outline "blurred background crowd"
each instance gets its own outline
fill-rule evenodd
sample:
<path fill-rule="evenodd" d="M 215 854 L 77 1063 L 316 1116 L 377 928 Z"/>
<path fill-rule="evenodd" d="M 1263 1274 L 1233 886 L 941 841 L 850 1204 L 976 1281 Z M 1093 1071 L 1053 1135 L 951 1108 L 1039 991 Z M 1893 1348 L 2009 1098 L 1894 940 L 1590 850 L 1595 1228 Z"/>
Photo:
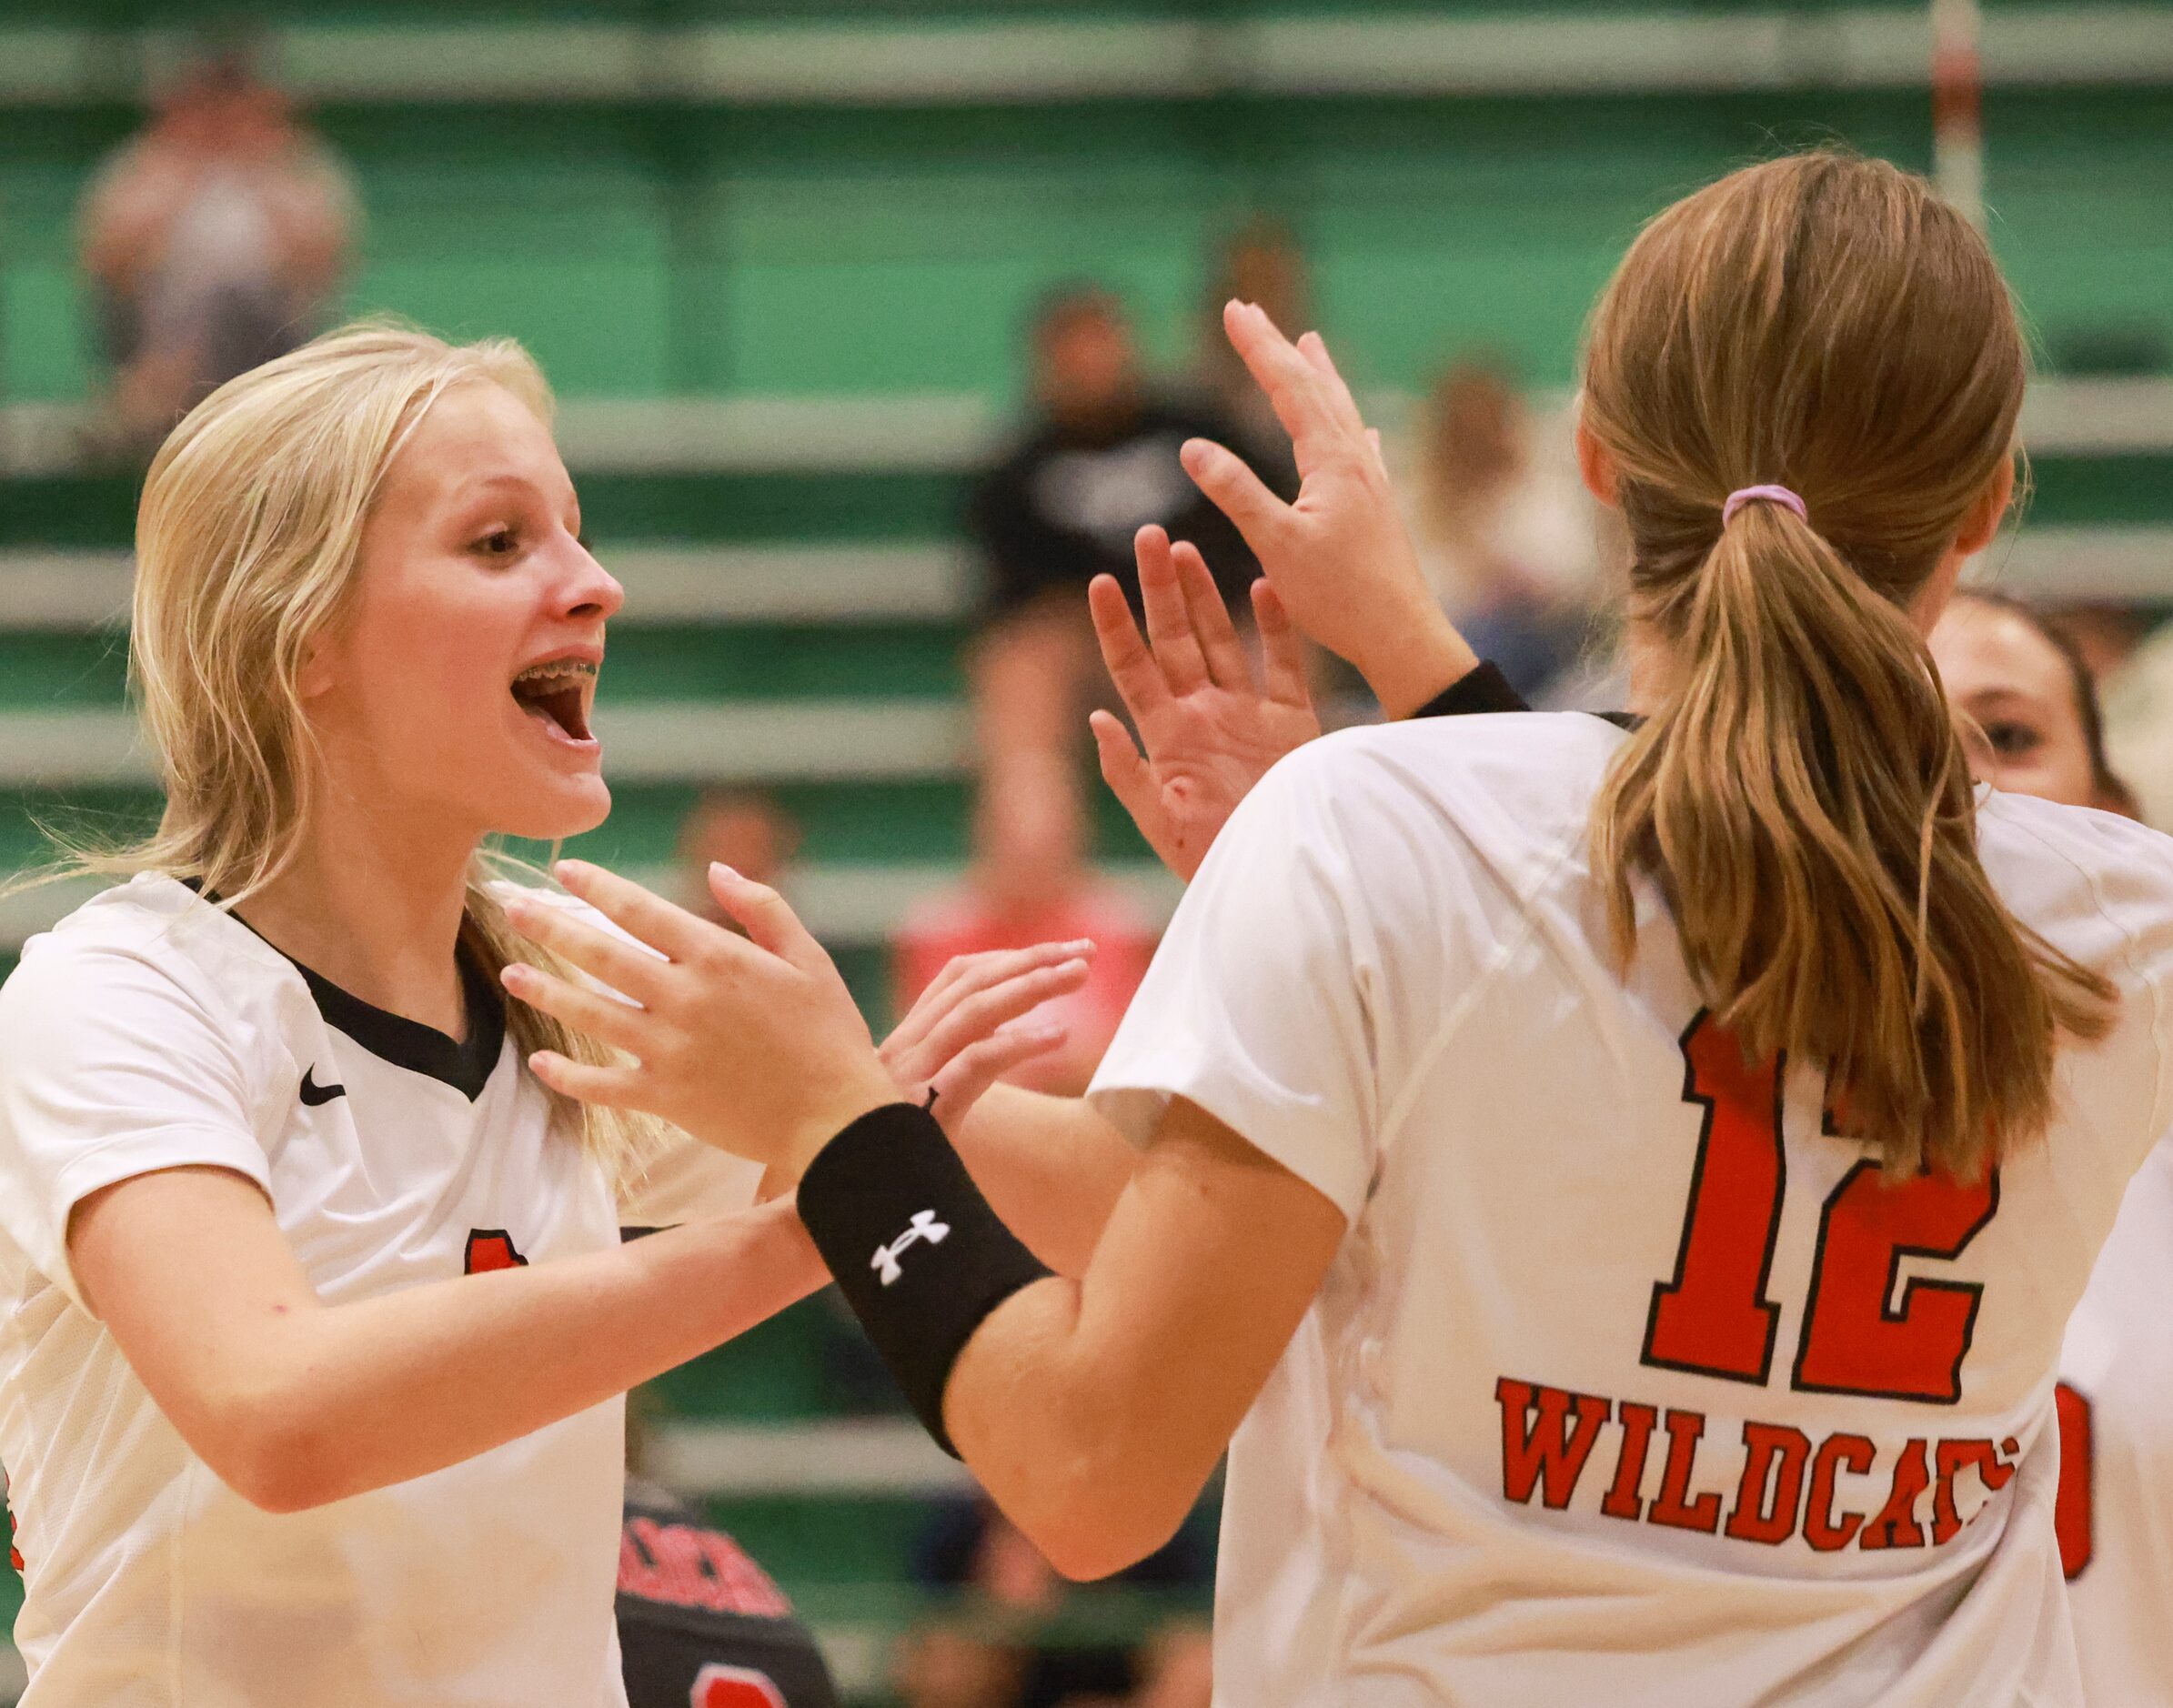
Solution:
<path fill-rule="evenodd" d="M 581 849 L 698 899 L 711 859 L 781 887 L 836 950 L 873 1020 L 901 1010 L 952 955 L 1062 937 L 1098 940 L 1093 980 L 1067 1004 L 1070 1044 L 1030 1070 L 1038 1089 L 1080 1090 L 1142 973 L 1174 895 L 1093 777 L 1085 712 L 1108 704 L 1082 591 L 1097 572 L 1132 581 L 1131 538 L 1147 522 L 1197 542 L 1237 608 L 1255 566 L 1177 465 L 1187 436 L 1216 437 L 1294 494 L 1289 445 L 1220 337 L 1220 305 L 1234 295 L 1328 337 L 1376 419 L 1443 606 L 1535 704 L 1603 708 L 1622 691 L 1605 621 L 1623 548 L 1578 486 L 1567 431 L 1578 316 L 1638 218 L 1691 184 L 1781 143 L 1836 135 L 1921 167 L 1931 154 L 1923 15 L 1787 7 L 1754 53 L 1745 8 L 1714 8 L 1715 35 L 1637 13 L 1401 7 L 1174 5 L 1125 19 L 986 0 L 927 22 L 901 5 L 356 5 L 328 22 L 306 5 L 203 31 L 186 7 L 31 0 L 0 23 L 0 867 L 31 862 L 41 817 L 140 819 L 156 799 L 126 729 L 120 627 L 134 483 L 173 420 L 219 382 L 360 311 L 526 339 L 562 388 L 562 438 L 599 557 L 629 588 L 601 697 L 618 811 Z M 1212 1512 L 1117 1586 L 1072 1591 L 924 1444 L 843 1311 L 819 1297 L 649 1394 L 642 1468 L 719 1512 L 802 1604 L 853 1700 L 976 1708 L 1205 1708 Z M 2112 759 L 2153 822 L 2173 829 L 2173 7 L 1993 13 L 1987 41 L 1991 228 L 2043 343 L 2046 375 L 2027 425 L 2035 507 L 1980 568 L 2045 608 L 2104 688 Z M 1354 680 L 1321 658 L 1315 685 L 1332 723 L 1374 716 Z M 5 957 L 65 896 L 0 917 Z M 2032 738 L 2020 716 L 1987 727 L 1997 747 Z"/>

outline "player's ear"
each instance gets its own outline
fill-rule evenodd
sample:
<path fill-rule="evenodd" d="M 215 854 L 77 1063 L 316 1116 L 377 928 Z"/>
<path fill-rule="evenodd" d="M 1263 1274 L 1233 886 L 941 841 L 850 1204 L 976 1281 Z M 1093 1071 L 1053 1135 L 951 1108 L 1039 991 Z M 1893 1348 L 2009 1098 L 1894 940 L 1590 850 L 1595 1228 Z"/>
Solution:
<path fill-rule="evenodd" d="M 1583 483 L 1594 498 L 1609 509 L 1619 509 L 1617 468 L 1613 458 L 1580 417 L 1575 428 L 1574 438 L 1577 459 Z"/>
<path fill-rule="evenodd" d="M 2016 484 L 2015 462 L 2012 457 L 2003 459 L 1966 515 L 1956 542 L 1955 552 L 1964 558 L 1980 552 L 1990 543 L 2011 506 Z"/>
<path fill-rule="evenodd" d="M 321 629 L 306 643 L 300 666 L 296 675 L 296 687 L 298 697 L 306 702 L 320 697 L 332 687 L 337 673 L 333 657 L 337 649 L 329 629 Z"/>

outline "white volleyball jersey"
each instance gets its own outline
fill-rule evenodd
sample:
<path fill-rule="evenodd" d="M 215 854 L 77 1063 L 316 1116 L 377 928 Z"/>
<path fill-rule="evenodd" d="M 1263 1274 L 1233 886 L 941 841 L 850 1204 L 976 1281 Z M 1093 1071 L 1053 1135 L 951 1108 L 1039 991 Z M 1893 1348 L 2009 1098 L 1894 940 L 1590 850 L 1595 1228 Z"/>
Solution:
<path fill-rule="evenodd" d="M 2173 1142 L 2159 1144 L 2137 1174 L 2066 1335 L 2058 1401 L 2062 1452 L 2057 1526 L 2087 1703 L 2096 1705 L 2173 1703 Z"/>
<path fill-rule="evenodd" d="M 77 1291 L 64 1242 L 71 1208 L 104 1185 L 166 1167 L 216 1164 L 257 1182 L 320 1298 L 334 1305 L 478 1271 L 609 1249 L 623 1221 L 650 1223 L 744 1207 L 760 1175 L 735 1160 L 675 1157 L 660 1176 L 676 1202 L 621 1204 L 504 1040 L 503 1010 L 487 980 L 471 971 L 466 1042 L 372 1007 L 294 965 L 241 923 L 165 877 L 141 877 L 91 901 L 29 946 L 0 996 L 0 1437 L 27 1593 L 15 1632 L 31 1674 L 24 1708 L 388 1708 L 623 1704 L 612 1612 L 623 1482 L 622 1404 L 610 1402 L 436 1473 L 297 1514 L 266 1514 L 226 1488 L 169 1425 Z"/>
<path fill-rule="evenodd" d="M 1095 1081 L 1096 1103 L 1137 1139 L 1175 1094 L 1195 1102 L 1334 1201 L 1350 1225 L 1317 1301 L 1231 1447 L 1217 1596 L 1215 1700 L 1227 1708 L 1745 1704 L 1909 1708 L 2072 1708 L 2079 1689 L 2054 1533 L 2053 1379 L 2062 1332 L 2135 1168 L 2173 1112 L 2173 843 L 2122 819 L 1981 792 L 1979 841 L 1995 883 L 2020 918 L 2118 982 L 2125 998 L 2114 1033 L 2062 1062 L 2056 1127 L 1975 1187 L 1927 1177 L 1887 1187 L 1866 1147 L 1826 1131 L 1823 1076 L 1802 1064 L 1752 1065 L 1702 1012 L 1655 886 L 1641 887 L 1639 948 L 1626 985 L 1615 970 L 1588 853 L 1588 811 L 1621 732 L 1594 717 L 1521 714 L 1350 730 L 1301 749 L 1265 779 L 1213 845 Z"/>

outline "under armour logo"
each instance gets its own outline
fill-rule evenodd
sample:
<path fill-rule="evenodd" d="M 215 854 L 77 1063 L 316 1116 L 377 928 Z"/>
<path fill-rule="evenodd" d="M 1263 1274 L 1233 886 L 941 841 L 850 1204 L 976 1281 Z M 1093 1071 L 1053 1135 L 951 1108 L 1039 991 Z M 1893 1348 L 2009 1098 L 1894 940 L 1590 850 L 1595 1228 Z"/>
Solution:
<path fill-rule="evenodd" d="M 918 1241 L 924 1241 L 931 1244 L 941 1243 L 951 1231 L 947 1224 L 936 1220 L 936 1212 L 930 1209 L 914 1213 L 908 1228 L 890 1243 L 876 1248 L 870 1265 L 880 1272 L 880 1284 L 887 1287 L 895 1282 L 902 1272 L 899 1261 L 903 1251 Z"/>

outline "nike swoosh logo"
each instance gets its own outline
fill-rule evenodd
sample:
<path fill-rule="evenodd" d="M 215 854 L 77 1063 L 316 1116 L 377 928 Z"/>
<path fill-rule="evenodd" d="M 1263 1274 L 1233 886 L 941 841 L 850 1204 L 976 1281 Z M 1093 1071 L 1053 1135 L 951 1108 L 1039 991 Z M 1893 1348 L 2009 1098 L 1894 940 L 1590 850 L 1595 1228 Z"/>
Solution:
<path fill-rule="evenodd" d="M 345 1085 L 337 1083 L 327 1086 L 319 1086 L 314 1080 L 314 1067 L 306 1071 L 299 1089 L 300 1100 L 306 1106 L 319 1106 L 347 1095 Z"/>

